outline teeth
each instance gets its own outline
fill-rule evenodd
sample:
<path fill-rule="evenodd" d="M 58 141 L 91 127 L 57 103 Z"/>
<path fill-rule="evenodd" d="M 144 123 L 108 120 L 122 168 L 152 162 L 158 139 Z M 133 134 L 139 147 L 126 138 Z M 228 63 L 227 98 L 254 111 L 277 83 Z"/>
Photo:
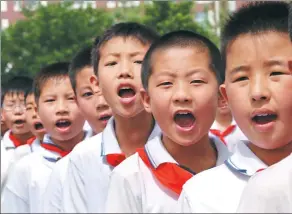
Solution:
<path fill-rule="evenodd" d="M 259 114 L 256 116 L 268 116 L 270 114 Z"/>
<path fill-rule="evenodd" d="M 66 123 L 68 121 L 66 120 L 60 120 L 57 122 L 62 123 Z"/>
<path fill-rule="evenodd" d="M 188 112 L 178 112 L 178 114 L 180 114 L 185 115 L 190 113 Z"/>
<path fill-rule="evenodd" d="M 123 87 L 120 89 L 126 89 L 127 90 L 132 88 L 129 87 Z"/>

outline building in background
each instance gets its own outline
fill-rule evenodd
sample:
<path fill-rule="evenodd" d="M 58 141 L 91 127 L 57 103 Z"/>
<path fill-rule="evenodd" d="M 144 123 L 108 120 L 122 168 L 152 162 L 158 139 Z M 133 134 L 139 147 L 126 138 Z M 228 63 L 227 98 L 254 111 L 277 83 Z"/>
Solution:
<path fill-rule="evenodd" d="M 122 1 L 125 3 L 121 3 L 121 1 L 116 1 L 94 0 L 49 0 L 45 1 L 35 0 L 1 0 L 1 29 L 4 29 L 15 23 L 15 22 L 24 18 L 21 12 L 21 7 L 27 6 L 33 8 L 40 4 L 44 6 L 49 4 L 58 2 L 62 1 L 65 2 L 67 1 L 74 2 L 73 7 L 75 8 L 86 7 L 90 5 L 94 8 L 99 8 L 112 9 L 118 7 L 127 6 L 125 7 L 138 6 L 142 2 L 150 2 L 146 0 L 144 1 Z M 205 9 L 207 5 L 211 7 L 214 1 L 196 1 L 195 10 L 195 19 L 199 22 L 205 19 L 207 15 L 209 19 L 212 19 L 212 16 L 215 16 L 215 14 L 212 15 L 212 11 L 206 14 Z M 247 1 L 228 1 L 229 7 L 231 11 L 235 10 L 243 4 Z M 178 2 L 181 0 L 177 0 Z"/>

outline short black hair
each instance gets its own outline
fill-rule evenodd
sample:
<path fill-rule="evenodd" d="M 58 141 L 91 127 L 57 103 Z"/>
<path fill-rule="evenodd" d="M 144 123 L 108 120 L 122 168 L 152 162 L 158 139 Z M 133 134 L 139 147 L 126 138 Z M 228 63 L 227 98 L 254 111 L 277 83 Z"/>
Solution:
<path fill-rule="evenodd" d="M 153 56 L 157 51 L 166 49 L 174 47 L 183 47 L 181 48 L 190 47 L 195 47 L 202 48 L 208 50 L 210 59 L 210 68 L 215 74 L 219 84 L 223 83 L 224 79 L 224 74 L 225 74 L 220 52 L 217 46 L 213 43 L 207 38 L 201 35 L 191 31 L 183 30 L 175 31 L 166 34 L 154 43 L 152 44 L 150 48 L 147 52 L 144 58 L 142 65 L 142 82 L 143 86 L 147 91 L 148 87 L 148 82 L 150 77 L 152 73 L 153 60 Z"/>
<path fill-rule="evenodd" d="M 289 5 L 289 16 L 288 20 L 289 24 L 289 31 L 291 42 L 292 40 L 292 2 L 290 2 Z"/>
<path fill-rule="evenodd" d="M 33 85 L 33 89 L 36 102 L 38 105 L 38 101 L 41 93 L 42 88 L 46 83 L 48 80 L 61 78 L 68 77 L 69 67 L 69 62 L 57 62 L 44 67 L 37 73 L 34 79 Z"/>
<path fill-rule="evenodd" d="M 27 91 L 31 90 L 33 81 L 30 77 L 24 76 L 15 76 L 17 77 L 13 77 L 4 84 L 2 88 L 1 95 L 1 106 L 2 106 L 4 99 L 6 95 L 11 93 L 22 94 L 26 94 Z"/>
<path fill-rule="evenodd" d="M 69 66 L 69 75 L 71 84 L 74 91 L 76 94 L 76 77 L 77 75 L 83 68 L 92 66 L 91 59 L 91 49 L 93 49 L 89 46 L 87 46 L 80 50 L 73 58 Z"/>
<path fill-rule="evenodd" d="M 133 38 L 145 45 L 147 44 L 151 44 L 156 40 L 160 37 L 159 36 L 155 31 L 148 27 L 144 25 L 133 22 L 126 22 L 124 23 L 119 23 L 112 26 L 112 27 L 105 31 L 103 35 L 95 40 L 92 51 L 92 64 L 94 68 L 94 71 L 95 75 L 98 75 L 98 67 L 100 56 L 100 48 L 104 45 L 110 40 L 116 37 L 129 38 Z"/>
<path fill-rule="evenodd" d="M 276 1 L 256 1 L 251 3 L 247 4 L 229 16 L 229 17 L 223 28 L 221 38 L 221 46 L 222 56 L 225 64 L 226 62 L 226 54 L 228 46 L 233 41 L 240 36 L 246 34 L 255 34 L 268 32 L 270 31 L 282 33 L 288 33 L 288 3 L 284 2 Z"/>

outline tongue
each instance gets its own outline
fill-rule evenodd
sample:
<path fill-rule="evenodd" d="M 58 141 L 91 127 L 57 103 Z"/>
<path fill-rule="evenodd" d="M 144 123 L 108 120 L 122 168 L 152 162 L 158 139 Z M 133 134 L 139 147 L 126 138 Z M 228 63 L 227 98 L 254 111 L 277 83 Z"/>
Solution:
<path fill-rule="evenodd" d="M 255 117 L 255 122 L 259 124 L 265 124 L 273 121 L 277 118 L 276 117 L 275 115 L 270 115 L 266 116 L 259 116 Z"/>
<path fill-rule="evenodd" d="M 122 98 L 130 98 L 134 96 L 135 94 L 133 90 L 129 89 L 123 89 L 120 93 Z"/>
<path fill-rule="evenodd" d="M 179 115 L 177 116 L 176 116 L 175 120 L 176 124 L 180 126 L 180 127 L 187 128 L 192 126 L 194 122 L 194 118 L 190 115 Z"/>

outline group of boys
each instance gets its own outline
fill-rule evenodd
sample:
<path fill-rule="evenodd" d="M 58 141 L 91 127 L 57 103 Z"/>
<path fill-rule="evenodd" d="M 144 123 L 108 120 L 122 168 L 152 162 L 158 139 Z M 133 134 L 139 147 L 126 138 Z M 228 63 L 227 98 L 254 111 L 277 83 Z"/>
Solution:
<path fill-rule="evenodd" d="M 292 34 L 287 26 L 291 17 L 288 2 L 253 2 L 231 14 L 221 32 L 221 51 L 207 38 L 197 33 L 186 30 L 174 31 L 161 36 L 146 26 L 136 23 L 120 23 L 113 26 L 96 39 L 92 47 L 86 47 L 76 54 L 71 62 L 58 62 L 47 66 L 38 71 L 33 81 L 26 77 L 15 77 L 2 88 L 2 105 L 1 120 L 8 128 L 1 142 L 1 212 L 8 213 L 144 213 L 263 212 L 292 212 L 292 133 L 290 129 L 292 118 L 292 100 L 288 94 L 292 89 Z M 91 128 L 84 127 L 86 121 Z"/>

